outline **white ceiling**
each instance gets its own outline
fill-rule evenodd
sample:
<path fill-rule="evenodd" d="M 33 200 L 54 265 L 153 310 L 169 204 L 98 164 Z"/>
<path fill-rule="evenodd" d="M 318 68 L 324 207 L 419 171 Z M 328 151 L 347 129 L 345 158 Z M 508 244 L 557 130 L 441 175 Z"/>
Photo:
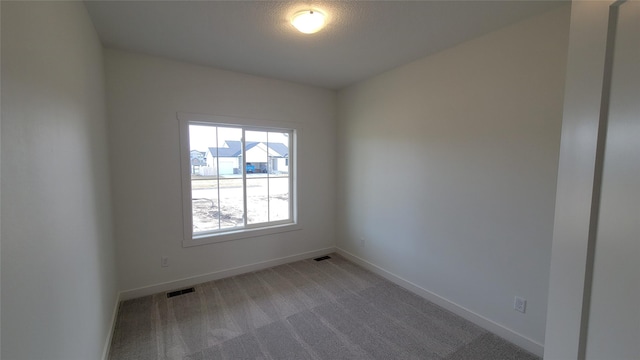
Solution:
<path fill-rule="evenodd" d="M 334 89 L 338 89 L 526 18 L 549 10 L 561 4 L 557 1 L 268 1 L 86 1 L 86 7 L 105 46 L 135 51 L 230 70 Z M 306 8 L 310 5 L 328 14 L 328 23 L 325 29 L 313 35 L 300 34 L 290 24 L 289 19 L 292 13 Z"/>

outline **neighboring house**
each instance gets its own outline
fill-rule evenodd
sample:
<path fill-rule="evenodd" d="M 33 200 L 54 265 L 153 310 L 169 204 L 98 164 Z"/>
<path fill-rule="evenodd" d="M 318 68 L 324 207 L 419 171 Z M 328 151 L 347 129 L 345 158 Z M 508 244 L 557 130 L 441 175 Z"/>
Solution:
<path fill-rule="evenodd" d="M 199 171 L 201 167 L 207 166 L 206 157 L 207 152 L 203 151 L 202 152 L 197 150 L 192 150 L 191 149 L 190 154 L 191 174 L 199 174 Z"/>
<path fill-rule="evenodd" d="M 284 143 L 246 142 L 247 173 L 288 173 L 289 169 L 289 149 Z M 217 148 L 211 146 L 206 154 L 206 167 L 221 175 L 226 175 L 239 174 L 242 167 L 242 145 L 240 141 L 224 141 L 224 146 Z M 206 170 L 202 170 L 200 175 L 208 175 Z"/>

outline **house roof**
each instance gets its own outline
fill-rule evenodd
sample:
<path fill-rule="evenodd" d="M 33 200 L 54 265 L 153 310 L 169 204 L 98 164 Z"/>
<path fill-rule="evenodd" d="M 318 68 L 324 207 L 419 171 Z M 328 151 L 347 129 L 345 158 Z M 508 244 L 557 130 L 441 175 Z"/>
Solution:
<path fill-rule="evenodd" d="M 217 156 L 222 157 L 237 157 L 241 156 L 242 152 L 242 146 L 240 141 L 234 141 L 229 140 L 225 141 L 226 147 L 218 147 L 220 148 L 210 147 L 208 148 L 210 153 L 215 157 Z M 246 142 L 246 150 L 249 150 L 261 143 L 266 145 L 274 151 L 276 156 L 274 157 L 288 157 L 289 152 L 288 147 L 284 144 L 280 143 L 276 143 L 250 142 Z"/>
<path fill-rule="evenodd" d="M 216 156 L 223 157 L 239 157 L 242 153 L 242 147 L 240 141 L 234 141 L 228 140 L 224 142 L 226 146 L 217 148 L 213 147 L 209 147 L 209 151 L 215 158 Z M 258 142 L 247 142 L 247 150 L 252 148 L 258 144 Z"/>
<path fill-rule="evenodd" d="M 271 143 L 271 142 L 267 144 L 270 148 L 282 157 L 288 157 L 289 153 L 289 149 L 288 148 L 285 144 L 279 143 Z"/>

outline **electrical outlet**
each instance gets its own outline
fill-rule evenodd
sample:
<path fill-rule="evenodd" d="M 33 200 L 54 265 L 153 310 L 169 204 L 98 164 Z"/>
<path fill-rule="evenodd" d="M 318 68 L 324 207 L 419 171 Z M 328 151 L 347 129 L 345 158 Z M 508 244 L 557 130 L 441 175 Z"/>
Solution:
<path fill-rule="evenodd" d="M 526 299 L 516 296 L 514 299 L 514 310 L 524 313 L 526 312 L 526 303 L 527 303 Z"/>
<path fill-rule="evenodd" d="M 364 247 L 365 243 L 365 239 L 364 237 L 360 237 L 360 246 Z"/>
<path fill-rule="evenodd" d="M 168 267 L 169 265 L 169 258 L 165 256 L 164 256 L 162 257 L 161 258 L 161 267 Z"/>

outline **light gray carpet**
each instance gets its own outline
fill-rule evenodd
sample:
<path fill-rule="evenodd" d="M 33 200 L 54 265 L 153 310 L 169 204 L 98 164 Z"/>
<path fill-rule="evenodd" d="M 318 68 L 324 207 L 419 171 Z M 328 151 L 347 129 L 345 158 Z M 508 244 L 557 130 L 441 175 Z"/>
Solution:
<path fill-rule="evenodd" d="M 138 359 L 196 360 L 223 359 L 442 359 L 452 360 L 471 359 L 486 360 L 513 359 L 532 360 L 538 358 L 522 349 L 348 261 L 336 254 L 331 254 L 331 259 L 318 262 L 311 259 L 198 285 L 192 293 L 168 299 L 165 293 L 122 302 L 119 309 L 110 355 L 111 360 Z"/>

